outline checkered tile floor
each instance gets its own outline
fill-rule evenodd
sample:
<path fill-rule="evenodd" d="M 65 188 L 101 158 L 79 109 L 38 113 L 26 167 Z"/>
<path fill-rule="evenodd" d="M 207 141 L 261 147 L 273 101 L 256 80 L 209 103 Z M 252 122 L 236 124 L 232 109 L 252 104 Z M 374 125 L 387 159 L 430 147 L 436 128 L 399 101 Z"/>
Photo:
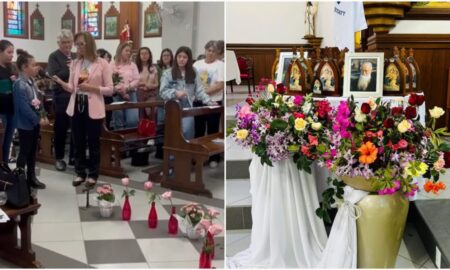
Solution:
<path fill-rule="evenodd" d="M 90 207 L 86 209 L 86 196 L 80 188 L 76 189 L 70 185 L 73 178 L 72 173 L 62 173 L 54 171 L 50 167 L 42 165 L 48 169 L 41 169 L 40 179 L 47 184 L 47 189 L 38 191 L 38 200 L 42 205 L 32 223 L 32 242 L 38 258 L 44 267 L 71 268 L 97 267 L 102 268 L 197 268 L 202 245 L 202 241 L 190 240 L 179 233 L 175 236 L 168 235 L 167 229 L 170 207 L 170 201 L 157 201 L 158 225 L 157 229 L 149 229 L 147 225 L 147 218 L 150 207 L 142 183 L 134 182 L 130 184 L 136 191 L 136 195 L 130 198 L 132 213 L 131 222 L 121 221 L 121 206 L 124 200 L 120 197 L 123 190 L 118 179 L 104 177 L 99 180 L 111 183 L 116 195 L 116 202 L 112 218 L 101 218 L 95 199 L 95 192 L 90 195 Z M 207 207 L 212 207 L 220 211 L 221 215 L 217 223 L 223 224 L 223 200 L 213 199 L 177 192 L 173 192 L 173 202 L 178 211 L 182 205 L 191 202 L 197 202 Z M 216 238 L 216 257 L 213 263 L 214 267 L 223 268 L 224 252 L 224 240 L 223 233 Z M 153 190 L 160 194 L 166 190 L 157 186 Z"/>

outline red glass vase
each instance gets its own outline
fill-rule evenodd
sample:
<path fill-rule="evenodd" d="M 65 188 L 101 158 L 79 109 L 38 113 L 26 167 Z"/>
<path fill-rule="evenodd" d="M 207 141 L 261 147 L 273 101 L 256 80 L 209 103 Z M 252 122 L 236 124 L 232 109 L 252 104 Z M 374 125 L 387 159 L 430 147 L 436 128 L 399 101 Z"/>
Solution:
<path fill-rule="evenodd" d="M 158 219 L 155 204 L 155 202 L 152 202 L 151 207 L 148 218 L 148 227 L 151 228 L 155 228 L 157 227 Z"/>
<path fill-rule="evenodd" d="M 125 201 L 123 205 L 122 214 L 122 219 L 125 221 L 129 221 L 131 217 L 131 207 L 129 202 L 129 198 L 127 195 L 125 198 Z"/>
<path fill-rule="evenodd" d="M 168 226 L 168 233 L 174 235 L 176 235 L 178 232 L 178 221 L 176 217 L 174 216 L 176 213 L 176 207 L 172 206 L 171 215 L 169 219 Z"/>
<path fill-rule="evenodd" d="M 199 264 L 199 268 L 202 269 L 208 269 L 212 268 L 212 261 L 211 254 L 206 252 L 207 251 L 202 251 L 201 255 L 200 253 Z"/>
<path fill-rule="evenodd" d="M 215 245 L 214 238 L 210 232 L 208 232 L 207 235 L 207 242 L 209 246 L 210 246 L 212 250 L 210 254 L 211 254 L 211 259 L 214 259 L 215 255 Z"/>

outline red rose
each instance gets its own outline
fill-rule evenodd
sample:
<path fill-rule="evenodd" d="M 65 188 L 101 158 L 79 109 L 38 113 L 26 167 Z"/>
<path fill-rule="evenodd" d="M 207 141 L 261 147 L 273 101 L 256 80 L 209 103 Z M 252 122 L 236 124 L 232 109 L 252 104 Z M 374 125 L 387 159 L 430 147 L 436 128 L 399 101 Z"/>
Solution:
<path fill-rule="evenodd" d="M 365 114 L 369 114 L 371 110 L 371 108 L 369 104 L 367 103 L 363 103 L 361 107 L 361 111 Z"/>
<path fill-rule="evenodd" d="M 304 119 L 305 118 L 304 114 L 296 112 L 293 113 L 293 114 L 296 119 L 299 118 L 303 118 Z"/>
<path fill-rule="evenodd" d="M 408 151 L 411 153 L 415 153 L 416 149 L 415 145 L 414 144 L 410 144 L 408 147 Z"/>
<path fill-rule="evenodd" d="M 415 107 L 409 106 L 405 109 L 405 114 L 408 119 L 412 119 L 416 117 L 417 115 L 417 111 Z"/>
<path fill-rule="evenodd" d="M 384 127 L 387 128 L 392 128 L 394 125 L 395 124 L 393 119 L 390 118 L 386 119 L 383 123 Z"/>
<path fill-rule="evenodd" d="M 450 168 L 450 152 L 444 152 L 445 168 Z"/>
<path fill-rule="evenodd" d="M 413 106 L 416 105 L 417 105 L 418 101 L 417 99 L 417 95 L 413 93 L 412 93 L 409 98 L 408 100 L 409 104 Z"/>
<path fill-rule="evenodd" d="M 417 106 L 421 106 L 425 101 L 425 96 L 423 95 L 417 95 Z"/>
<path fill-rule="evenodd" d="M 403 110 L 403 108 L 401 107 L 394 107 L 391 109 L 392 115 L 402 114 Z"/>
<path fill-rule="evenodd" d="M 250 105 L 252 105 L 254 103 L 254 99 L 250 97 L 249 96 L 246 100 L 246 102 Z"/>
<path fill-rule="evenodd" d="M 286 87 L 281 83 L 279 84 L 277 84 L 277 93 L 282 94 L 284 94 L 286 91 Z"/>

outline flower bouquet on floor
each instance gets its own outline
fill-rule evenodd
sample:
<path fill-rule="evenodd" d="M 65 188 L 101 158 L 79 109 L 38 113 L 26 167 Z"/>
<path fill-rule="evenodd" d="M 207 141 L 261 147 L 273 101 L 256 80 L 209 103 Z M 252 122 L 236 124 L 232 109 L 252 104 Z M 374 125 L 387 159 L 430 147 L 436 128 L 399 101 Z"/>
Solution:
<path fill-rule="evenodd" d="M 153 188 L 153 182 L 149 181 L 148 181 L 144 183 L 144 189 L 146 190 L 147 196 L 151 205 L 151 206 L 148 217 L 148 227 L 152 229 L 156 228 L 158 223 L 158 219 L 155 201 L 158 195 L 150 190 Z"/>
<path fill-rule="evenodd" d="M 203 218 L 205 213 L 200 206 L 196 203 L 189 203 L 180 209 L 181 213 L 178 217 L 178 222 L 180 230 L 184 235 L 190 239 L 198 239 L 202 237 L 204 232 L 202 230 L 198 230 L 200 222 Z"/>
<path fill-rule="evenodd" d="M 109 184 L 104 184 L 96 188 L 97 196 L 97 200 L 100 211 L 101 216 L 104 217 L 109 217 L 112 215 L 115 198 L 114 192 L 111 185 Z"/>
<path fill-rule="evenodd" d="M 199 260 L 199 268 L 212 268 L 211 262 L 215 257 L 215 249 L 216 245 L 214 239 L 215 236 L 219 234 L 223 231 L 223 227 L 221 225 L 213 223 L 215 219 L 221 214 L 215 209 L 209 208 L 208 212 L 200 222 L 199 226 L 196 230 L 202 231 L 202 235 L 204 235 L 204 241 L 201 254 Z"/>
<path fill-rule="evenodd" d="M 135 195 L 135 190 L 129 190 L 128 188 L 129 182 L 129 178 L 127 177 L 121 179 L 122 184 L 125 188 L 124 192 L 123 190 L 122 198 L 125 197 L 124 206 L 123 204 L 122 213 L 122 219 L 125 221 L 129 221 L 131 218 L 131 206 L 129 201 L 129 197 Z"/>
<path fill-rule="evenodd" d="M 325 145 L 328 138 L 325 133 L 327 128 L 331 126 L 330 113 L 332 108 L 327 100 L 313 100 L 312 95 L 285 96 L 286 88 L 281 84 L 277 85 L 273 82 L 263 79 L 258 88 L 258 93 L 256 97 L 248 97 L 245 105 L 236 105 L 236 125 L 227 131 L 239 145 L 249 148 L 261 158 L 261 163 L 272 166 L 274 162 L 285 160 L 291 156 L 299 169 L 311 173 L 311 164 L 317 157 L 325 152 Z"/>

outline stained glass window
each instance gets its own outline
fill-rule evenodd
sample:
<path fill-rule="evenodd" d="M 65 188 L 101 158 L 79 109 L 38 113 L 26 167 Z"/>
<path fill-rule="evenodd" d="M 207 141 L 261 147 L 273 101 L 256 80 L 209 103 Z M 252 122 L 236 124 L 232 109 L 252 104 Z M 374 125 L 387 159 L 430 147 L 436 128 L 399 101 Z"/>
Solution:
<path fill-rule="evenodd" d="M 7 1 L 4 5 L 4 15 L 6 19 L 5 22 L 5 36 L 12 37 L 23 37 L 27 38 L 28 33 L 27 28 L 27 4 L 24 2 L 11 1 Z"/>
<path fill-rule="evenodd" d="M 101 38 L 101 3 L 97 1 L 91 1 L 87 2 L 80 2 L 80 13 L 81 31 L 90 32 L 94 38 Z"/>

